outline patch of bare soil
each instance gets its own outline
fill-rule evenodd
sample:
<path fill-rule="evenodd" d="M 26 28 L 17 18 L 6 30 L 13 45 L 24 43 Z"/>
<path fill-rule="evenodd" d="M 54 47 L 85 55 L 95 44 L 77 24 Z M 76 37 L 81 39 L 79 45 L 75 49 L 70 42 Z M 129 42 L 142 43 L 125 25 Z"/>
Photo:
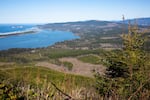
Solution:
<path fill-rule="evenodd" d="M 66 68 L 62 66 L 57 66 L 59 65 L 52 64 L 48 62 L 39 62 L 35 65 L 37 66 L 41 66 L 53 69 L 59 71 L 66 73 L 75 74 L 84 76 L 93 77 L 93 72 L 91 71 L 96 70 L 94 71 L 101 73 L 99 74 L 104 74 L 106 68 L 104 66 L 100 65 L 96 65 L 82 62 L 75 58 L 60 58 L 62 59 L 58 59 L 63 62 L 65 61 L 70 62 L 73 64 L 73 67 L 71 71 L 70 71 Z"/>

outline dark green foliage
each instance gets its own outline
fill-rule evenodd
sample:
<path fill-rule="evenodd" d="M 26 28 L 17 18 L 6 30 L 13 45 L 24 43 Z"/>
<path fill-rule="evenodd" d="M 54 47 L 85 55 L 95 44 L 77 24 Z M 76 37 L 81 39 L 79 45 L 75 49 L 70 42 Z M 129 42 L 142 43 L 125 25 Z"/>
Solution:
<path fill-rule="evenodd" d="M 107 70 L 107 75 L 110 77 L 114 77 L 112 78 L 117 77 L 124 77 L 128 76 L 128 72 L 127 65 L 119 61 L 109 61 L 110 65 L 108 69 Z"/>
<path fill-rule="evenodd" d="M 114 77 L 112 78 L 117 77 L 127 77 L 129 73 L 128 74 L 128 69 L 127 64 L 122 60 L 124 60 L 123 56 L 123 52 L 120 50 L 115 50 L 105 53 L 105 59 L 104 63 L 107 67 L 106 75 L 109 77 Z"/>
<path fill-rule="evenodd" d="M 110 80 L 104 77 L 105 78 L 99 76 L 101 75 L 97 74 L 96 74 L 95 77 L 97 81 L 96 88 L 100 95 L 105 97 L 106 96 L 110 94 L 110 87 L 109 89 L 110 85 L 109 87 L 110 83 Z"/>

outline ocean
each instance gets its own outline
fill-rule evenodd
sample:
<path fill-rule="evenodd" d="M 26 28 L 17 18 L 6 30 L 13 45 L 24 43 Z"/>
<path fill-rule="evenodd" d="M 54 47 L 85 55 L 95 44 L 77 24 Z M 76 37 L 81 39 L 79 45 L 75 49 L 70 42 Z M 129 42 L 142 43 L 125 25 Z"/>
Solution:
<path fill-rule="evenodd" d="M 18 24 L 0 24 L 0 35 L 6 34 L 10 34 L 7 36 L 0 36 L 0 50 L 6 50 L 12 48 L 38 48 L 47 47 L 52 45 L 58 42 L 62 42 L 66 40 L 70 40 L 77 39 L 80 37 L 75 35 L 71 32 L 59 31 L 46 30 L 42 30 L 37 28 L 36 25 Z M 11 34 L 15 34 L 13 33 L 17 33 L 17 35 L 9 35 Z M 20 34 L 23 33 L 26 32 L 26 34 Z M 28 32 L 30 33 L 27 33 Z"/>

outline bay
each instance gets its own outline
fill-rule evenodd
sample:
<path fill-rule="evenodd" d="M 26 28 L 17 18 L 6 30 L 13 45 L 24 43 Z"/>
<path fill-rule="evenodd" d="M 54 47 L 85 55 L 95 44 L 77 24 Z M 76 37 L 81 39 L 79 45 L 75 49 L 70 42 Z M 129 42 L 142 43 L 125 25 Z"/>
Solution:
<path fill-rule="evenodd" d="M 38 30 L 38 32 L 30 33 L 26 34 L 12 35 L 14 36 L 1 37 L 0 40 L 0 50 L 6 50 L 12 48 L 36 48 L 47 47 L 52 45 L 58 42 L 62 42 L 66 40 L 69 40 L 78 39 L 79 37 L 75 35 L 71 32 L 59 31 L 43 30 Z M 24 26 L 20 26 L 21 30 L 19 29 L 13 30 L 16 31 L 24 31 L 26 29 L 26 30 L 31 28 L 34 26 L 27 26 L 27 28 L 22 29 Z M 8 30 L 3 31 L 3 33 L 2 32 L 1 28 L 0 31 L 1 34 L 8 32 L 14 32 L 12 31 L 8 28 Z M 14 27 L 13 26 L 9 27 L 14 29 Z"/>

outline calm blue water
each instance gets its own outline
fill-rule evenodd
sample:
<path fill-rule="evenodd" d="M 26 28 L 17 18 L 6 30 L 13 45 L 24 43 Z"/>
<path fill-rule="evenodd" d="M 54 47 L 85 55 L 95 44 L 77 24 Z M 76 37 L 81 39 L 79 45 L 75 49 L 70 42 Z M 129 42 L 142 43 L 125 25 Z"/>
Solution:
<path fill-rule="evenodd" d="M 34 26 L 36 25 L 34 25 L 20 24 L 14 24 L 16 25 L 10 24 L 0 24 L 0 33 L 12 32 L 17 31 L 22 31 L 26 29 L 31 28 Z"/>
<path fill-rule="evenodd" d="M 55 44 L 57 42 L 61 42 L 66 40 L 70 40 L 79 38 L 79 37 L 74 35 L 74 34 L 70 32 L 56 31 L 45 30 L 41 30 L 36 33 L 32 33 L 28 34 L 17 35 L 5 37 L 0 37 L 0 50 L 4 50 L 12 48 L 34 48 L 45 47 Z M 12 25 L 0 25 L 0 34 L 7 33 L 5 32 L 21 31 L 26 30 L 35 26 L 32 25 L 21 25 L 17 26 L 16 24 L 16 26 Z"/>

